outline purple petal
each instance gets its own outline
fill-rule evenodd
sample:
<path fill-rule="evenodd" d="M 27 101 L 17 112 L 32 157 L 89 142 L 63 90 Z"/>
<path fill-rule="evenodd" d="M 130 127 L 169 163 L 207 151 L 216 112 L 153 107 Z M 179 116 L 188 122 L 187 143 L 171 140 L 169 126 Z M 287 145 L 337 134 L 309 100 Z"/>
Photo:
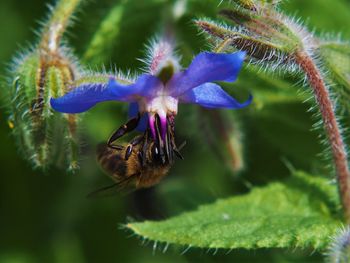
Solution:
<path fill-rule="evenodd" d="M 177 97 L 189 90 L 208 82 L 221 81 L 232 82 L 236 80 L 237 76 L 242 65 L 245 57 L 245 52 L 238 52 L 231 54 L 226 54 L 203 52 L 196 56 L 190 65 L 185 71 L 176 73 L 167 85 L 170 91 L 171 95 Z"/>
<path fill-rule="evenodd" d="M 145 113 L 141 116 L 141 118 L 138 125 L 136 129 L 141 132 L 145 131 L 147 127 L 148 123 L 148 115 L 149 114 Z M 138 103 L 134 102 L 129 104 L 129 111 L 128 113 L 129 119 L 136 117 L 139 112 L 139 108 Z"/>
<path fill-rule="evenodd" d="M 195 103 L 207 108 L 220 108 L 237 109 L 242 108 L 250 104 L 252 100 L 252 96 L 249 97 L 248 100 L 243 103 L 238 102 L 227 93 L 219 86 L 213 83 L 207 83 L 188 91 L 179 98 L 180 102 L 189 103 Z"/>
<path fill-rule="evenodd" d="M 156 77 L 144 74 L 139 77 L 135 84 L 125 85 L 119 83 L 112 77 L 107 84 L 103 83 L 95 84 L 85 84 L 77 87 L 60 98 L 55 99 L 51 98 L 50 102 L 53 109 L 60 112 L 67 113 L 80 113 L 86 111 L 100 102 L 107 101 L 123 101 L 132 102 L 137 100 L 141 96 L 151 96 L 160 88 L 162 84 Z"/>

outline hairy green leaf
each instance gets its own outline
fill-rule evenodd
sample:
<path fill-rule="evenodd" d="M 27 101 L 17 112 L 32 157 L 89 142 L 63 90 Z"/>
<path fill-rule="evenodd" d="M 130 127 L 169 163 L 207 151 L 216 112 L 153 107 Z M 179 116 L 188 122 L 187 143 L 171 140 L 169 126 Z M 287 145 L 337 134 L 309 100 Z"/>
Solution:
<path fill-rule="evenodd" d="M 325 179 L 308 175 L 303 172 L 297 172 L 285 183 L 278 182 L 272 183 L 264 187 L 254 189 L 248 194 L 221 200 L 211 204 L 201 206 L 196 210 L 159 222 L 146 221 L 141 223 L 130 223 L 126 226 L 137 234 L 146 239 L 173 244 L 184 245 L 192 247 L 233 249 L 238 248 L 305 248 L 322 249 L 326 247 L 330 237 L 341 224 L 337 214 L 338 206 L 336 188 Z"/>

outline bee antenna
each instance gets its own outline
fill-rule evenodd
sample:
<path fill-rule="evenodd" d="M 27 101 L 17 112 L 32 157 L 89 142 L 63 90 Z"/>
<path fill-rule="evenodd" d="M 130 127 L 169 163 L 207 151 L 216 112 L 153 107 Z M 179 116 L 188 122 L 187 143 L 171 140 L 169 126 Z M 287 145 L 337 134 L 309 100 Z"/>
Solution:
<path fill-rule="evenodd" d="M 181 151 L 182 149 L 187 143 L 185 140 L 178 148 L 178 151 Z"/>

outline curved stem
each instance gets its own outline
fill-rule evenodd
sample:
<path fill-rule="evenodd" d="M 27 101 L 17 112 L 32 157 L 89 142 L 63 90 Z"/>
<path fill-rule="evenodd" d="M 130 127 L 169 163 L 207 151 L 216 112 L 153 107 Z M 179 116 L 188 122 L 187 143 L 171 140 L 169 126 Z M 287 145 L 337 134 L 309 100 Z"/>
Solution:
<path fill-rule="evenodd" d="M 331 147 L 338 182 L 338 186 L 343 207 L 345 219 L 350 224 L 350 175 L 346 150 L 341 134 L 339 125 L 336 119 L 334 106 L 333 105 L 328 91 L 319 69 L 317 67 L 311 57 L 303 51 L 300 51 L 295 54 L 296 61 L 305 73 L 313 92 L 321 113 L 325 130 Z"/>
<path fill-rule="evenodd" d="M 233 40 L 231 38 L 227 38 L 225 39 L 220 43 L 219 43 L 213 51 L 214 52 L 218 53 L 223 52 L 232 44 Z"/>
<path fill-rule="evenodd" d="M 41 48 L 50 53 L 56 53 L 60 46 L 61 38 L 67 27 L 72 18 L 72 15 L 82 0 L 60 0 L 52 10 L 50 17 L 45 26 L 42 33 L 42 37 L 40 45 Z"/>

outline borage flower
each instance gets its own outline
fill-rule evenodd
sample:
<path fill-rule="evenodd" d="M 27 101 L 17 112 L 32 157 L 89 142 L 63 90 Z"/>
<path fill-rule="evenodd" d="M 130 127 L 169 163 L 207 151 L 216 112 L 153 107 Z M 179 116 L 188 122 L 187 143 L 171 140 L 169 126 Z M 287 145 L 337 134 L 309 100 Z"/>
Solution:
<path fill-rule="evenodd" d="M 118 82 L 115 77 L 110 77 L 109 83 L 94 84 L 82 84 L 60 98 L 51 99 L 51 107 L 57 111 L 65 113 L 79 113 L 84 112 L 100 102 L 109 101 L 116 101 L 129 102 L 131 117 L 135 117 L 136 121 L 129 121 L 133 129 L 138 125 L 139 130 L 149 129 L 154 140 L 159 144 L 161 150 L 168 140 L 174 141 L 174 119 L 178 111 L 178 103 L 189 103 L 198 104 L 207 108 L 216 108 L 239 109 L 250 104 L 252 97 L 242 104 L 238 102 L 228 94 L 218 85 L 212 82 L 217 81 L 234 82 L 245 58 L 245 52 L 238 52 L 231 54 L 224 54 L 205 52 L 198 54 L 186 70 L 181 71 L 179 67 L 179 60 L 174 54 L 172 44 L 167 41 L 160 41 L 152 45 L 147 63 L 147 73 L 140 75 L 133 84 L 126 85 Z M 114 139 L 131 130 L 131 127 L 123 126 L 114 135 Z M 173 142 L 171 148 L 177 148 Z"/>

